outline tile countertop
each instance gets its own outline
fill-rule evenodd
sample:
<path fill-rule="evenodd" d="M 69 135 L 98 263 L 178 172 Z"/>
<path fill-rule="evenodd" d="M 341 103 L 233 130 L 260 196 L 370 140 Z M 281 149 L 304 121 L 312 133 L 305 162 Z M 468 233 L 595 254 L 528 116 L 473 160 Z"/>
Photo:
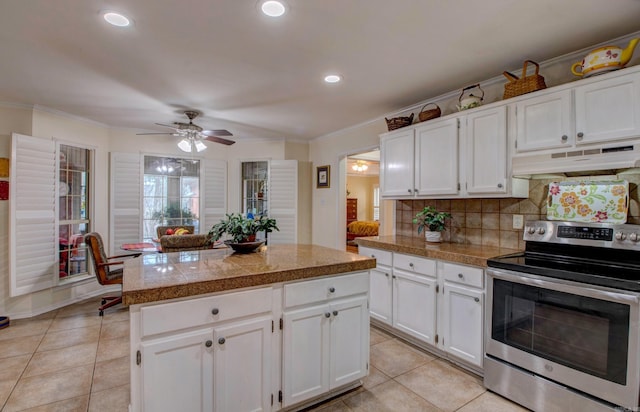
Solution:
<path fill-rule="evenodd" d="M 127 260 L 124 267 L 123 294 L 123 304 L 128 305 L 137 304 L 256 286 L 375 268 L 375 259 L 347 252 L 315 245 L 271 245 L 261 247 L 257 252 L 245 254 L 236 254 L 230 249 L 214 249 L 184 252 L 144 254 L 138 258 Z"/>
<path fill-rule="evenodd" d="M 362 246 L 422 256 L 430 258 L 444 260 L 456 263 L 485 267 L 487 266 L 487 259 L 497 256 L 519 252 L 514 249 L 475 245 L 452 243 L 428 243 L 424 240 L 405 236 L 375 236 L 358 238 L 354 241 Z"/>

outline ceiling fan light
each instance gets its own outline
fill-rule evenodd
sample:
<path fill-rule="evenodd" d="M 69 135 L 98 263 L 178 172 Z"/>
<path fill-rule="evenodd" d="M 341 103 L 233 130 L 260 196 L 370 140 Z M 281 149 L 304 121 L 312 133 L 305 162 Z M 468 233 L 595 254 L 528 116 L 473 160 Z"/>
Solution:
<path fill-rule="evenodd" d="M 206 149 L 207 147 L 202 141 L 198 140 L 194 141 L 194 143 L 195 147 L 198 153 Z"/>
<path fill-rule="evenodd" d="M 182 139 L 178 144 L 179 149 L 185 152 L 191 152 L 191 144 L 189 140 L 187 139 Z"/>

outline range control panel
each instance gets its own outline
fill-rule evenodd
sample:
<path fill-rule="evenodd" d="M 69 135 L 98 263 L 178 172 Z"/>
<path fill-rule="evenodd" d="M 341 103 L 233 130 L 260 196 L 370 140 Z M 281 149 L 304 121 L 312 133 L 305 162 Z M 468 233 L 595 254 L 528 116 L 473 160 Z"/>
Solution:
<path fill-rule="evenodd" d="M 524 229 L 523 240 L 528 241 L 569 244 L 593 246 L 598 247 L 610 247 L 624 249 L 640 250 L 640 225 L 623 224 L 617 225 L 611 225 L 595 223 L 560 222 L 552 221 L 526 221 Z"/>

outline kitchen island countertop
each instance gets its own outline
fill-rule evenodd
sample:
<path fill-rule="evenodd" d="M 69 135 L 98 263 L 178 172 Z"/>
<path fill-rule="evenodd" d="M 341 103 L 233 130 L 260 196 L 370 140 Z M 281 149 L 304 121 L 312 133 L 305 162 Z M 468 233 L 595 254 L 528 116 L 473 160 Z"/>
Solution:
<path fill-rule="evenodd" d="M 145 254 L 138 258 L 126 261 L 124 266 L 123 303 L 129 305 L 172 299 L 270 284 L 370 269 L 375 267 L 375 259 L 338 250 L 315 245 L 298 245 L 275 245 L 263 246 L 256 252 L 244 254 L 233 253 L 232 249 L 217 249 L 170 253 Z"/>
<path fill-rule="evenodd" d="M 402 253 L 417 255 L 429 258 L 476 266 L 486 267 L 488 258 L 507 254 L 516 253 L 519 250 L 498 247 L 464 244 L 443 242 L 441 243 L 429 243 L 421 238 L 414 238 L 406 236 L 392 236 L 385 236 L 363 237 L 355 239 L 357 245 Z"/>

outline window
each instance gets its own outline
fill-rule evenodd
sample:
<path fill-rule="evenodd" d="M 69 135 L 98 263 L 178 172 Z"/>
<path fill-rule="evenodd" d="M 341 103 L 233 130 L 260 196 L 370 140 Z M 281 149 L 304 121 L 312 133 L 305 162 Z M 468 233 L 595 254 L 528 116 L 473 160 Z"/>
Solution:
<path fill-rule="evenodd" d="M 378 221 L 380 220 L 380 189 L 378 185 L 375 185 L 373 189 L 373 220 Z"/>
<path fill-rule="evenodd" d="M 199 233 L 200 187 L 200 160 L 170 158 L 151 156 L 144 156 L 143 224 L 143 239 L 148 242 L 156 238 L 156 227 L 162 225 L 195 225 L 195 233 Z"/>
<path fill-rule="evenodd" d="M 90 166 L 91 153 L 89 149 L 62 144 L 58 148 L 59 165 L 58 170 L 58 232 L 59 254 L 59 278 L 65 278 L 87 273 L 86 249 L 84 243 L 84 234 L 90 231 L 89 193 L 90 185 Z"/>
<path fill-rule="evenodd" d="M 256 217 L 268 215 L 268 198 L 267 194 L 268 184 L 268 168 L 269 166 L 267 161 L 257 161 L 253 162 L 242 162 L 242 196 L 243 200 L 242 207 L 242 213 L 246 215 L 250 214 Z"/>

